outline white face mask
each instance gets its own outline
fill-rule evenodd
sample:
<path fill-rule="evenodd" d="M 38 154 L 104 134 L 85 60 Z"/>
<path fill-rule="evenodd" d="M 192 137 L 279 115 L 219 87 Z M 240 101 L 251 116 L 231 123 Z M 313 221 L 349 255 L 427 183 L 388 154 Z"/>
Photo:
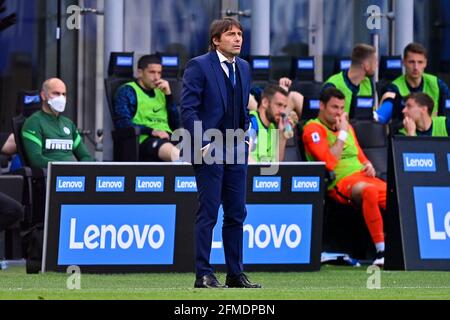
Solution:
<path fill-rule="evenodd" d="M 56 112 L 61 113 L 65 111 L 66 103 L 66 97 L 62 95 L 58 96 L 58 97 L 48 100 L 48 103 L 52 110 Z"/>

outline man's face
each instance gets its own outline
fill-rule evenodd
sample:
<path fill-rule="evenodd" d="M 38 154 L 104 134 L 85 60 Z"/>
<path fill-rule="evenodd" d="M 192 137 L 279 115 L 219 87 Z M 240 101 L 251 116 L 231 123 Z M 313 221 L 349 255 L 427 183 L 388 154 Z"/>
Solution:
<path fill-rule="evenodd" d="M 264 103 L 268 106 L 266 110 L 266 116 L 268 120 L 272 123 L 278 124 L 281 118 L 282 113 L 285 113 L 288 101 L 288 98 L 282 94 L 278 92 L 275 93 L 270 102 L 267 98 L 263 98 L 265 99 Z"/>
<path fill-rule="evenodd" d="M 378 59 L 376 54 L 374 54 L 365 62 L 364 66 L 366 74 L 368 77 L 372 77 L 375 75 L 376 71 L 378 68 Z"/>
<path fill-rule="evenodd" d="M 412 119 L 416 123 L 428 114 L 427 112 L 427 108 L 418 104 L 414 99 L 408 99 L 406 102 L 404 109 L 402 111 L 404 117 L 408 117 Z"/>
<path fill-rule="evenodd" d="M 53 79 L 55 80 L 50 81 L 48 85 L 48 88 L 47 92 L 43 92 L 41 93 L 41 97 L 43 101 L 47 102 L 52 99 L 61 96 L 66 96 L 66 86 L 62 81 L 58 79 Z"/>
<path fill-rule="evenodd" d="M 404 59 L 404 64 L 406 72 L 406 76 L 411 79 L 417 80 L 421 80 L 423 74 L 427 65 L 427 60 L 425 56 L 423 54 L 408 52 L 405 58 Z"/>
<path fill-rule="evenodd" d="M 144 70 L 138 69 L 138 76 L 145 88 L 150 90 L 151 89 L 155 89 L 157 86 L 157 82 L 161 79 L 162 75 L 162 65 L 158 64 L 149 64 Z"/>
<path fill-rule="evenodd" d="M 241 51 L 243 39 L 243 35 L 241 30 L 238 27 L 234 26 L 232 28 L 221 35 L 220 38 L 214 38 L 213 41 L 216 47 L 216 50 L 220 51 L 223 55 L 229 59 L 233 59 L 234 57 L 239 55 Z"/>
<path fill-rule="evenodd" d="M 345 111 L 344 112 L 345 106 L 345 100 L 341 100 L 335 97 L 332 97 L 328 102 L 327 104 L 320 103 L 320 111 L 323 118 L 330 127 L 332 127 L 336 125 L 339 119 Z"/>

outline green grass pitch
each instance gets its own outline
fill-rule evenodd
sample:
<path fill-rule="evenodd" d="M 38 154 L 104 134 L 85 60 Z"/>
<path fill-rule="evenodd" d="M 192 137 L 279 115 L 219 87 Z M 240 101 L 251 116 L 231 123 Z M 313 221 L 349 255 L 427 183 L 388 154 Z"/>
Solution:
<path fill-rule="evenodd" d="M 198 289 L 193 288 L 194 274 L 151 274 L 97 275 L 81 274 L 81 290 L 67 290 L 67 280 L 70 275 L 53 273 L 34 275 L 26 275 L 24 267 L 11 267 L 0 272 L 0 299 L 50 299 L 79 299 L 90 300 L 95 299 L 118 300 L 124 299 L 139 300 L 143 299 L 158 300 L 280 300 L 365 299 L 441 299 L 450 300 L 450 272 L 396 272 L 380 271 L 381 289 L 368 289 L 367 285 L 370 275 L 365 266 L 358 268 L 330 266 L 323 266 L 321 272 L 305 273 L 248 273 L 252 281 L 261 283 L 264 288 L 259 290 L 231 289 L 212 290 Z M 225 274 L 218 274 L 219 281 L 224 282 Z"/>

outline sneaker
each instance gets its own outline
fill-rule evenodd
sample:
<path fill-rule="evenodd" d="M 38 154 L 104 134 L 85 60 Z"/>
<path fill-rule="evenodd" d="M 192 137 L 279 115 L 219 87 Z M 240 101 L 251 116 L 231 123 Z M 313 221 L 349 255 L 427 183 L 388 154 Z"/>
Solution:
<path fill-rule="evenodd" d="M 381 267 L 384 267 L 384 251 L 379 251 L 378 253 L 377 251 L 376 257 L 372 264 L 373 265 Z"/>

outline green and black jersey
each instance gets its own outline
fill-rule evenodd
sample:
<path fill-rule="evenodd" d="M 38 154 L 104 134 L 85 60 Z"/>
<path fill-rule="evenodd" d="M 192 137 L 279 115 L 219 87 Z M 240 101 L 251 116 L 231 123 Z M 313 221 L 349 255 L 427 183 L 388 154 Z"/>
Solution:
<path fill-rule="evenodd" d="M 93 160 L 86 147 L 82 141 L 77 129 L 73 122 L 69 119 L 60 115 L 58 117 L 52 114 L 45 113 L 44 111 L 38 111 L 29 118 L 25 122 L 21 132 L 22 140 L 24 144 L 26 154 L 31 165 L 36 167 L 47 168 L 48 162 L 89 161 Z"/>

